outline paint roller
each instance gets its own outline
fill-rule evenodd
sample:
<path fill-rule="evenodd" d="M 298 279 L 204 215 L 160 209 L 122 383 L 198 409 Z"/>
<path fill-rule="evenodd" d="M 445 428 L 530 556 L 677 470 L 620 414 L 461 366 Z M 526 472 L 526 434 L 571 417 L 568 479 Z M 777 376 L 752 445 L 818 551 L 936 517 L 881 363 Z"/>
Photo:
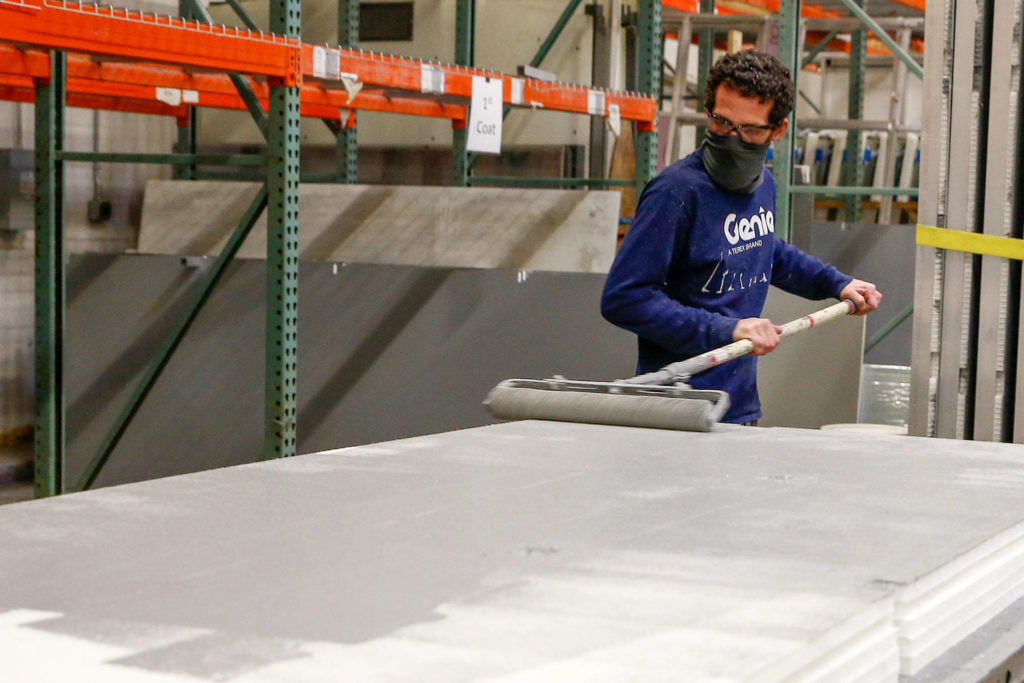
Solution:
<path fill-rule="evenodd" d="M 536 419 L 692 431 L 710 431 L 728 410 L 730 398 L 725 391 L 692 389 L 687 383 L 692 376 L 751 352 L 754 343 L 744 339 L 685 360 L 670 364 L 657 371 L 611 382 L 569 380 L 559 376 L 547 380 L 509 379 L 501 382 L 491 390 L 484 402 L 491 414 L 502 420 Z M 846 299 L 841 302 L 781 325 L 780 340 L 857 311 L 853 301 Z"/>

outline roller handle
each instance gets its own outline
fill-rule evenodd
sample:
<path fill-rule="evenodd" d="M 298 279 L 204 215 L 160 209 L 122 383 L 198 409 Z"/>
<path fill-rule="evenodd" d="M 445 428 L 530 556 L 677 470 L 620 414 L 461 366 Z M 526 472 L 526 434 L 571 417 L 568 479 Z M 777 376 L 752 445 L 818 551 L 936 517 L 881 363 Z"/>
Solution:
<path fill-rule="evenodd" d="M 637 376 L 623 381 L 636 384 L 669 384 L 677 382 L 685 382 L 694 375 L 733 359 L 750 353 L 754 347 L 750 340 L 743 339 L 685 360 L 670 364 L 657 371 Z M 845 299 L 838 303 L 781 325 L 780 339 L 791 336 L 815 326 L 855 312 L 857 307 L 851 299 Z"/>

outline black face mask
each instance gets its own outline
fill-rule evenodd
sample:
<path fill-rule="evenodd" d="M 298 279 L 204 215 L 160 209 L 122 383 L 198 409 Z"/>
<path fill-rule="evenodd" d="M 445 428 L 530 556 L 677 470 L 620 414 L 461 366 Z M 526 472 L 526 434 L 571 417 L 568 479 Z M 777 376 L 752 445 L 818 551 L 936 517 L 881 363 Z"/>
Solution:
<path fill-rule="evenodd" d="M 763 169 L 767 151 L 771 145 L 771 141 L 760 144 L 744 142 L 738 135 L 715 135 L 708 130 L 703 143 L 703 166 L 718 187 L 726 191 L 744 194 L 751 194 L 763 183 Z"/>

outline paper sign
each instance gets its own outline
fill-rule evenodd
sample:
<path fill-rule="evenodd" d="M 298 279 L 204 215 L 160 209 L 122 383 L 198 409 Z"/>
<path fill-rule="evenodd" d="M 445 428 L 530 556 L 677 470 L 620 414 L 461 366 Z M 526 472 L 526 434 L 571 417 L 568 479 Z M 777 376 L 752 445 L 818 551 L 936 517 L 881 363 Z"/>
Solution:
<path fill-rule="evenodd" d="M 441 68 L 426 64 L 421 64 L 421 91 L 425 93 L 444 93 L 444 72 Z"/>
<path fill-rule="evenodd" d="M 605 116 L 605 93 L 602 91 L 588 90 L 588 114 L 596 116 Z"/>
<path fill-rule="evenodd" d="M 337 80 L 339 78 L 340 62 L 340 51 L 336 49 L 331 49 L 318 46 L 314 46 L 313 51 L 313 75 L 317 78 Z"/>
<path fill-rule="evenodd" d="M 185 89 L 181 91 L 182 95 L 182 102 L 185 104 L 198 104 L 199 100 L 199 93 L 195 90 L 191 90 Z"/>
<path fill-rule="evenodd" d="M 503 110 L 502 85 L 502 78 L 489 78 L 482 76 L 473 76 L 471 104 L 468 127 L 467 150 L 480 153 L 500 154 L 501 148 Z"/>
<path fill-rule="evenodd" d="M 315 77 L 321 78 L 325 77 L 326 71 L 326 49 L 319 46 L 314 46 L 313 51 L 313 73 Z"/>
<path fill-rule="evenodd" d="M 510 78 L 511 88 L 511 103 L 514 105 L 520 105 L 524 104 L 524 87 L 525 83 L 524 79 L 516 78 Z"/>
<path fill-rule="evenodd" d="M 339 49 L 327 49 L 325 70 L 328 78 L 335 79 L 335 80 L 339 79 L 341 54 Z"/>
<path fill-rule="evenodd" d="M 619 137 L 621 130 L 621 116 L 619 104 L 610 104 L 608 107 L 608 116 L 607 121 L 609 126 L 615 137 Z"/>

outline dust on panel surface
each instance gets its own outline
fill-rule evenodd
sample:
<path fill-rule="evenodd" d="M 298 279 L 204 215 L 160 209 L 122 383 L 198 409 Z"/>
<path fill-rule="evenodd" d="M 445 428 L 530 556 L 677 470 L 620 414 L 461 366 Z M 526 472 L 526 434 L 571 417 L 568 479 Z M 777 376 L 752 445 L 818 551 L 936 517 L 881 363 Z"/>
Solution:
<path fill-rule="evenodd" d="M 1015 446 L 857 434 L 838 439 L 816 431 L 725 426 L 706 434 L 524 421 L 422 437 L 106 489 L 0 508 L 1 641 L 22 646 L 13 661 L 44 667 L 76 666 L 76 672 L 175 673 L 209 678 L 330 680 L 341 670 L 361 680 L 430 676 L 451 681 L 511 674 L 620 681 L 681 674 L 687 680 L 772 680 L 850 653 L 842 638 L 870 632 L 881 680 L 894 680 L 897 635 L 891 622 L 894 599 L 904 590 L 1000 534 L 1022 527 L 1024 462 Z M 52 657 L 54 643 L 76 646 L 74 659 Z"/>

